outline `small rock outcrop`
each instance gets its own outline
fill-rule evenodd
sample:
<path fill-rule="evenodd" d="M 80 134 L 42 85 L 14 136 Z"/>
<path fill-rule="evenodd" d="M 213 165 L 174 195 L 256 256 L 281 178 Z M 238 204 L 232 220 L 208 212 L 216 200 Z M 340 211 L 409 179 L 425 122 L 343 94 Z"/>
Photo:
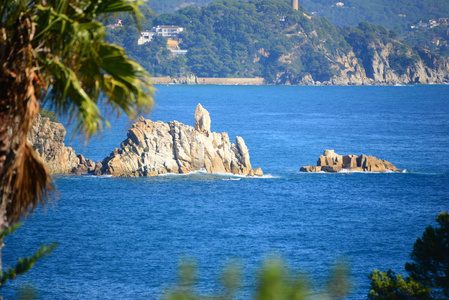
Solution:
<path fill-rule="evenodd" d="M 240 175 L 259 176 L 263 175 L 263 171 L 259 168 L 253 170 L 250 162 L 249 151 L 242 137 L 236 137 L 236 144 L 231 144 L 228 134 L 211 132 L 211 121 L 208 111 L 198 104 L 195 113 L 195 123 L 194 128 L 176 121 L 165 123 L 159 121 L 155 122 L 141 118 L 128 132 L 127 139 L 121 143 L 121 147 L 114 150 L 109 157 L 105 158 L 102 163 L 102 173 L 117 176 L 135 177 L 140 176 L 154 176 L 167 173 L 186 173 L 204 169 L 208 172 L 220 174 L 231 173 Z"/>
<path fill-rule="evenodd" d="M 73 173 L 78 174 L 93 173 L 92 165 L 95 170 L 95 162 L 89 159 L 84 158 L 81 154 L 77 155 L 71 147 L 65 147 L 64 140 L 66 134 L 66 130 L 63 125 L 57 122 L 50 121 L 49 117 L 43 117 L 39 114 L 31 130 L 28 135 L 28 140 L 47 166 L 52 174 L 64 174 Z"/>
<path fill-rule="evenodd" d="M 353 155 L 339 155 L 333 150 L 325 150 L 323 154 L 319 158 L 317 162 L 317 166 L 305 166 L 300 168 L 300 172 L 340 172 L 344 170 L 367 172 L 385 172 L 389 171 L 396 172 L 402 172 L 402 170 L 398 169 L 391 163 L 387 161 L 379 159 L 373 156 L 368 156 L 363 154 L 359 156 Z"/>

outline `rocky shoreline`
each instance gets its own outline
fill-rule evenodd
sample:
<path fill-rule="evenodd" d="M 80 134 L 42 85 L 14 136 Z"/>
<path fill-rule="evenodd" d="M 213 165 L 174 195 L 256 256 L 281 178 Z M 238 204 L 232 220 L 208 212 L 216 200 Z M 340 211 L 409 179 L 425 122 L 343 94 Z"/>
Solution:
<path fill-rule="evenodd" d="M 204 78 L 198 77 L 193 74 L 177 77 L 153 77 L 153 84 L 198 84 L 241 85 L 287 85 L 310 86 L 387 86 L 404 85 L 427 84 L 449 84 L 449 61 L 443 57 L 433 55 L 428 50 L 420 50 L 418 57 L 420 58 L 415 60 L 402 71 L 395 70 L 390 64 L 390 56 L 395 53 L 395 46 L 391 43 L 384 44 L 380 41 L 375 42 L 370 45 L 373 55 L 366 64 L 360 62 L 360 60 L 353 51 L 346 53 L 339 53 L 332 55 L 331 62 L 332 68 L 336 73 L 328 79 L 321 81 L 309 74 L 305 74 L 301 76 L 295 75 L 288 70 L 275 74 L 275 81 L 269 82 L 260 77 L 246 78 Z"/>
<path fill-rule="evenodd" d="M 297 82 L 292 83 L 288 80 L 282 81 L 275 83 L 268 83 L 262 78 L 201 78 L 193 77 L 195 80 L 189 80 L 188 77 L 153 77 L 151 83 L 157 85 L 252 85 L 256 86 L 263 85 L 273 85 L 316 86 L 399 86 L 408 85 L 431 84 L 440 84 L 445 85 L 449 84 L 449 79 L 443 78 L 438 78 L 435 80 L 426 78 L 421 80 L 419 78 L 415 78 L 415 83 L 408 80 L 400 80 L 388 82 L 383 81 L 365 80 L 356 81 L 343 78 L 336 77 L 329 81 L 324 81 L 322 82 L 313 80 L 313 78 L 309 76 L 305 76 Z"/>

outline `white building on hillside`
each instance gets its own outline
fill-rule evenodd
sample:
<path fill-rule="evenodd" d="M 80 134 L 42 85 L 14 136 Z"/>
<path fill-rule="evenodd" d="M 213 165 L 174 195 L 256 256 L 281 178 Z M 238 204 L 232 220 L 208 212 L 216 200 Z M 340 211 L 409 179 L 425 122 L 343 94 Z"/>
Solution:
<path fill-rule="evenodd" d="M 160 25 L 156 27 L 154 27 L 149 31 L 143 31 L 140 33 L 140 37 L 138 40 L 138 45 L 141 45 L 152 41 L 154 36 L 160 36 L 170 38 L 177 38 L 179 34 L 185 30 L 183 27 L 170 25 Z"/>
<path fill-rule="evenodd" d="M 184 29 L 183 27 L 170 25 L 159 25 L 161 26 L 153 27 L 152 29 L 158 36 L 169 37 L 175 37 L 179 35 Z"/>
<path fill-rule="evenodd" d="M 140 33 L 141 35 L 139 39 L 138 40 L 138 45 L 142 45 L 148 42 L 151 42 L 153 38 L 154 35 L 156 35 L 156 33 L 152 31 L 144 31 Z"/>

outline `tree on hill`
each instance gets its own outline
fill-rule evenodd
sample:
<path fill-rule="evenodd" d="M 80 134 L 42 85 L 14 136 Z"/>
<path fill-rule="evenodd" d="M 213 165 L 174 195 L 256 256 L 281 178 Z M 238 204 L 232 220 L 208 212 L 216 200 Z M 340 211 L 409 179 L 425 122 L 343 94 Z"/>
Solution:
<path fill-rule="evenodd" d="M 133 13 L 136 20 L 141 17 L 138 1 L 111 0 L 1 0 L 0 5 L 0 104 L 0 231 L 17 222 L 20 218 L 33 210 L 39 203 L 43 204 L 52 186 L 49 172 L 27 140 L 27 135 L 44 101 L 58 113 L 71 116 L 76 122 L 76 128 L 90 136 L 109 124 L 100 111 L 99 105 L 103 105 L 118 113 L 124 113 L 132 117 L 140 112 L 149 110 L 152 103 L 152 89 L 149 85 L 149 74 L 139 65 L 127 57 L 123 49 L 105 41 L 105 28 L 101 22 L 111 14 L 125 11 Z"/>
<path fill-rule="evenodd" d="M 371 280 L 371 290 L 368 299 L 374 299 L 449 299 L 449 213 L 443 212 L 435 218 L 440 227 L 435 227 L 431 226 L 427 227 L 421 238 L 418 238 L 414 245 L 411 255 L 412 263 L 406 263 L 405 268 L 410 275 L 406 280 L 401 275 L 397 275 L 389 269 L 385 274 L 376 270 L 369 277 Z"/>

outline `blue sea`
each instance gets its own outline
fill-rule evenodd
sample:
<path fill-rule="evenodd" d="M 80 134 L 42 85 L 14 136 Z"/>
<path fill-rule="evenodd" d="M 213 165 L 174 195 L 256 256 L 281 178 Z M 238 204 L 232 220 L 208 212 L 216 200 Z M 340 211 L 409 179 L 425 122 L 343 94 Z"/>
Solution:
<path fill-rule="evenodd" d="M 146 118 L 165 121 L 175 120 L 193 126 L 195 106 L 200 103 L 210 112 L 213 132 L 228 132 L 232 141 L 241 135 L 248 146 L 253 167 L 262 167 L 265 173 L 264 178 L 246 178 L 206 174 L 199 172 L 187 175 L 172 175 L 149 178 L 124 178 L 60 175 L 53 177 L 57 191 L 52 202 L 44 209 L 40 208 L 27 218 L 23 227 L 6 239 L 3 254 L 3 266 L 15 264 L 18 258 L 31 254 L 42 244 L 56 241 L 60 243 L 51 255 L 39 261 L 30 272 L 6 284 L 0 291 L 5 299 L 16 299 L 20 288 L 31 286 L 37 291 L 39 299 L 158 299 L 176 283 L 179 262 L 186 258 L 195 260 L 198 267 L 198 291 L 207 295 L 220 290 L 219 280 L 224 266 L 231 260 L 238 260 L 243 269 L 243 285 L 238 299 L 249 299 L 253 295 L 257 272 L 266 258 L 273 255 L 282 257 L 291 271 L 306 273 L 316 291 L 323 288 L 333 264 L 341 258 L 349 262 L 353 287 L 349 299 L 366 299 L 369 289 L 369 275 L 376 269 L 384 271 L 390 269 L 405 276 L 404 263 L 409 262 L 413 244 L 429 225 L 436 225 L 435 218 L 439 212 L 449 211 L 449 85 L 415 85 L 411 86 L 322 87 L 278 86 L 156 86 L 154 110 Z M 324 149 L 333 149 L 340 154 L 372 155 L 389 161 L 407 172 L 380 174 L 358 173 L 318 174 L 300 173 L 299 168 L 304 165 L 314 165 Z M 88 141 L 75 134 L 66 137 L 66 143 L 87 157 L 97 161 L 109 155 L 126 137 L 127 130 L 132 123 L 122 116 L 109 115 L 112 126 L 101 135 Z"/>

